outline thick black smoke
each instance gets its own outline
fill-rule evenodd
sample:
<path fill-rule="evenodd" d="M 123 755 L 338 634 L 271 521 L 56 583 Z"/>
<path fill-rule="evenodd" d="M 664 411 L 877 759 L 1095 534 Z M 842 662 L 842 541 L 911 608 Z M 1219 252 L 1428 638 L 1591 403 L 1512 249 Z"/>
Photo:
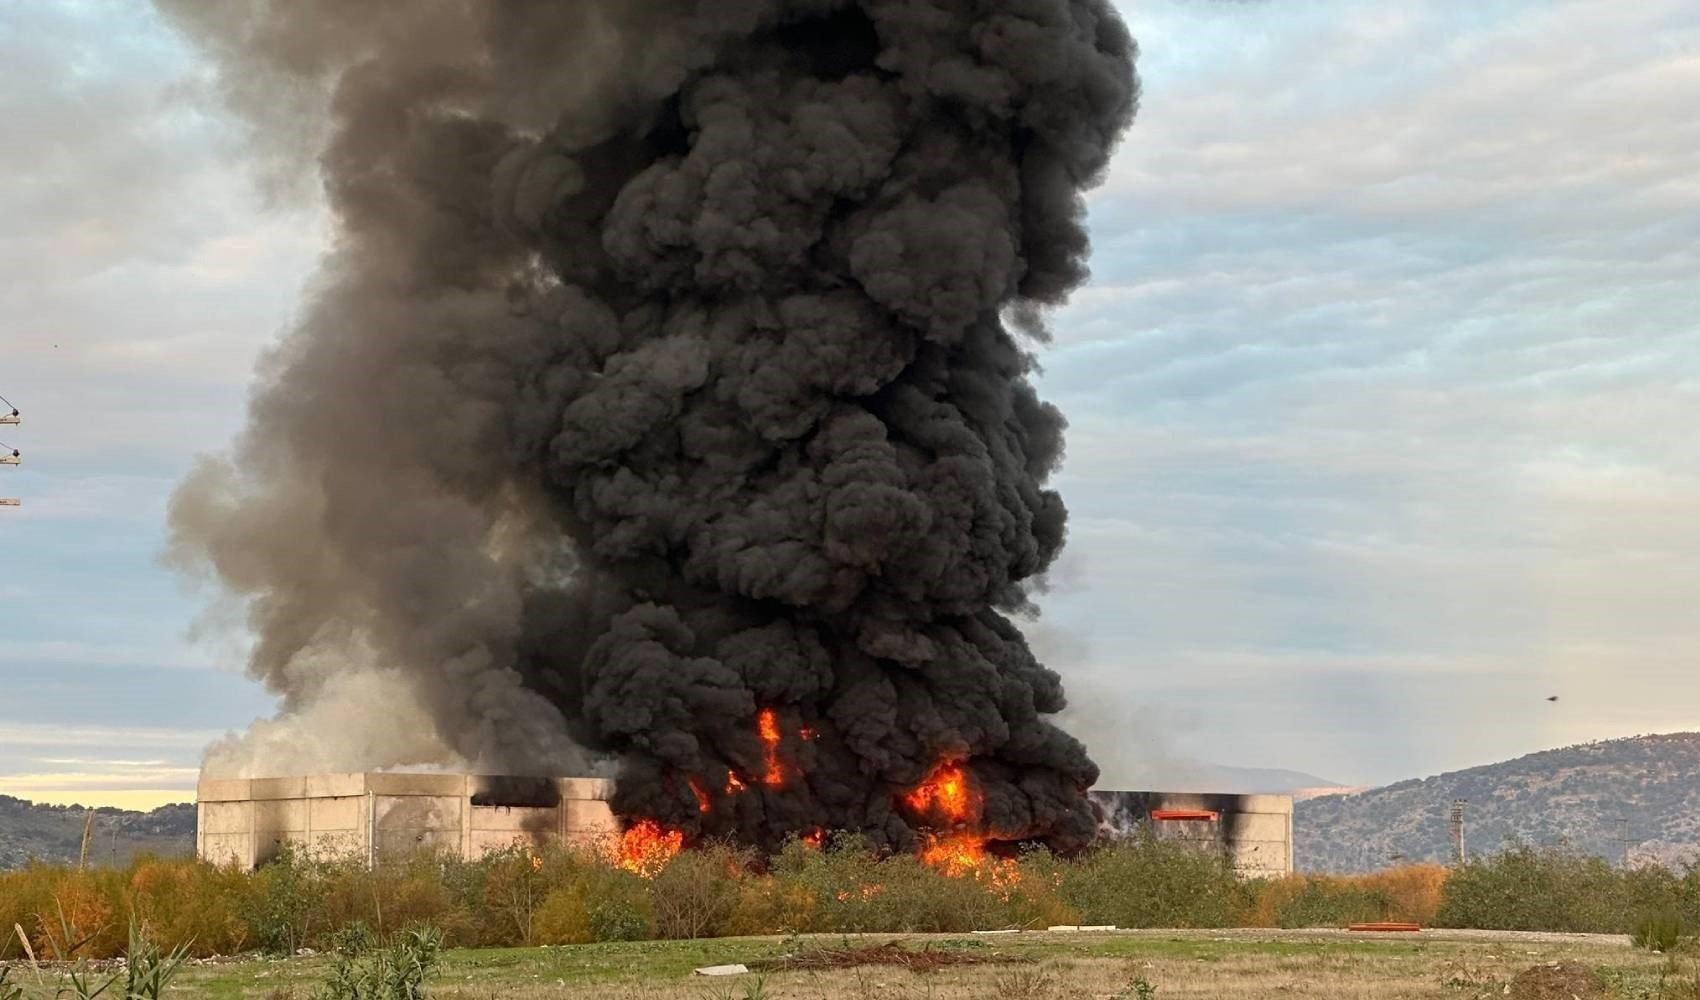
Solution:
<path fill-rule="evenodd" d="M 575 0 L 569 3 L 160 0 L 221 63 L 230 97 L 255 120 L 258 147 L 285 167 L 306 138 L 323 137 L 319 167 L 340 231 L 300 326 L 263 366 L 248 428 L 229 461 L 207 461 L 178 492 L 172 522 L 177 556 L 211 568 L 245 603 L 258 641 L 251 668 L 296 707 L 325 688 L 338 650 L 407 674 L 444 742 L 478 767 L 523 773 L 564 766 L 575 744 L 619 759 L 618 812 L 764 844 L 812 827 L 857 830 L 899 848 L 917 838 L 900 799 L 942 759 L 966 763 L 992 836 L 1078 846 L 1094 832 L 1084 792 L 1098 774 L 1081 745 L 1047 720 L 1065 705 L 1061 686 L 1010 620 L 1064 542 L 1066 510 L 1045 482 L 1061 458 L 1064 419 L 1029 386 L 1038 309 L 1058 303 L 1086 277 L 1082 191 L 1096 182 L 1135 108 L 1134 45 L 1108 0 Z M 781 730 L 778 771 L 758 729 L 766 709 Z M 323 128 L 309 114 L 324 99 L 332 114 Z"/>

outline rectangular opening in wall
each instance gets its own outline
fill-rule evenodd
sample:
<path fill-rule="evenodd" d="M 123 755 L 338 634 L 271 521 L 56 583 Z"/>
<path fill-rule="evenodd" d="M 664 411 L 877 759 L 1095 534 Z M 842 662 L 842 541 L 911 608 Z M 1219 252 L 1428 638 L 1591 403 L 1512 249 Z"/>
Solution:
<path fill-rule="evenodd" d="M 1195 821 L 1216 822 L 1220 819 L 1218 812 L 1207 810 L 1175 809 L 1154 809 L 1150 815 L 1152 820 L 1160 822 L 1191 822 Z"/>

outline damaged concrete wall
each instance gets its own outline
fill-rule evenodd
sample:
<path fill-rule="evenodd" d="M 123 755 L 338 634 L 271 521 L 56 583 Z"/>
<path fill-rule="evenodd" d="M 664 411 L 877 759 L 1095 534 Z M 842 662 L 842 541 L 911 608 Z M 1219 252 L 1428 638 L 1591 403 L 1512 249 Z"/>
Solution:
<path fill-rule="evenodd" d="M 208 861 L 251 868 L 274 858 L 286 842 L 315 854 L 361 857 L 374 862 L 427 848 L 444 850 L 469 859 L 510 846 L 596 840 L 620 832 L 607 802 L 613 783 L 597 779 L 573 778 L 534 779 L 520 784 L 521 794 L 506 779 L 454 774 L 357 773 L 262 779 L 202 779 L 198 787 L 198 855 Z"/>
<path fill-rule="evenodd" d="M 1101 837 L 1114 838 L 1137 836 L 1147 829 L 1160 838 L 1190 842 L 1225 852 L 1238 873 L 1246 877 L 1278 877 L 1293 873 L 1293 801 L 1291 796 L 1262 794 L 1225 794 L 1095 790 L 1089 793 Z"/>

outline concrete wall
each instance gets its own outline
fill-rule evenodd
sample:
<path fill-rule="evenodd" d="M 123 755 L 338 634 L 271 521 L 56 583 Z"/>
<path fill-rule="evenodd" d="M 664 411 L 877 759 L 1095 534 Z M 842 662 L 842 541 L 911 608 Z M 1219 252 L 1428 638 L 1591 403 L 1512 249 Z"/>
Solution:
<path fill-rule="evenodd" d="M 1291 796 L 1155 792 L 1094 791 L 1089 793 L 1102 836 L 1111 838 L 1135 836 L 1146 829 L 1165 839 L 1193 842 L 1225 852 L 1238 872 L 1247 877 L 1277 877 L 1293 873 L 1293 801 Z M 1152 817 L 1158 811 L 1193 811 L 1217 813 L 1216 820 L 1159 820 Z"/>
<path fill-rule="evenodd" d="M 198 788 L 198 854 L 215 863 L 253 867 L 275 857 L 283 843 L 294 844 L 311 853 L 361 857 L 375 861 L 427 848 L 447 850 L 468 858 L 515 845 L 587 841 L 618 833 L 618 825 L 606 801 L 612 791 L 612 782 L 580 778 L 541 779 L 528 783 L 525 797 L 516 799 L 492 788 L 495 778 L 455 774 L 362 773 L 264 779 L 202 779 Z"/>

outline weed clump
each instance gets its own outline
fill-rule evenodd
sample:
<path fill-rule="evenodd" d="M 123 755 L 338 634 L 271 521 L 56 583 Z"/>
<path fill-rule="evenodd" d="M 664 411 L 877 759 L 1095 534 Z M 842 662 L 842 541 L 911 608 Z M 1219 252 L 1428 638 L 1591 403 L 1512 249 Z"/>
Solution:
<path fill-rule="evenodd" d="M 1670 953 L 1691 936 L 1686 931 L 1681 917 L 1673 912 L 1644 917 L 1631 933 L 1632 944 L 1636 947 L 1656 952 Z"/>
<path fill-rule="evenodd" d="M 434 928 L 415 928 L 407 931 L 386 943 L 378 943 L 369 933 L 344 935 L 342 941 L 345 950 L 337 950 L 328 982 L 315 993 L 315 1000 L 421 1000 L 425 995 L 425 982 L 434 970 L 442 943 L 442 934 Z"/>

